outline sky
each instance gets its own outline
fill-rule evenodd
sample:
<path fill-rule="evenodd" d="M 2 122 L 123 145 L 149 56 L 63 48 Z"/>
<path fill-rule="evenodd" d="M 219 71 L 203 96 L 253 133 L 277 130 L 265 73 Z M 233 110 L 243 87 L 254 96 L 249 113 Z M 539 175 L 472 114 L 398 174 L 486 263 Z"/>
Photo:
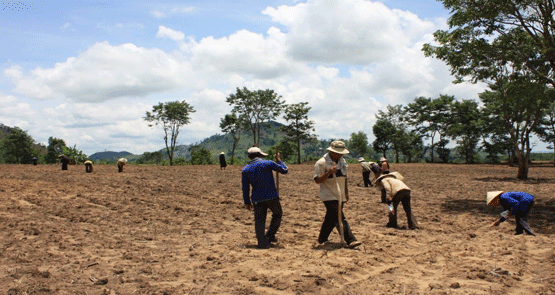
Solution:
<path fill-rule="evenodd" d="M 178 144 L 191 144 L 220 133 L 219 120 L 232 111 L 225 98 L 243 86 L 251 90 L 274 89 L 287 104 L 307 102 L 311 109 L 308 115 L 315 123 L 315 134 L 321 139 L 349 138 L 352 132 L 364 131 L 373 142 L 372 127 L 376 121 L 375 114 L 389 105 L 409 104 L 418 96 L 437 98 L 441 94 L 453 95 L 458 99 L 478 99 L 477 94 L 484 90 L 483 85 L 455 84 L 447 66 L 439 60 L 423 56 L 422 44 L 434 42 L 433 32 L 445 28 L 449 13 L 440 2 L 432 0 L 320 0 L 230 1 L 226 0 L 172 1 L 126 1 L 77 0 L 73 1 L 0 1 L 0 123 L 25 130 L 38 142 L 47 145 L 49 136 L 64 139 L 68 146 L 75 146 L 88 155 L 104 151 L 126 151 L 136 154 L 164 149 L 163 130 L 159 127 L 149 127 L 143 116 L 157 103 L 186 100 L 196 111 L 191 116 L 190 124 L 181 127 Z"/>

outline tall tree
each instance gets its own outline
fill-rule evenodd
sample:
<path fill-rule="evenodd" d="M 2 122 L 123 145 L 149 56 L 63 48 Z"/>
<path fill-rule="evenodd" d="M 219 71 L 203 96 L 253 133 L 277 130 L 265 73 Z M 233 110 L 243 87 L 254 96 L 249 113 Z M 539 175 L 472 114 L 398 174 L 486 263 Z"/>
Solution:
<path fill-rule="evenodd" d="M 401 148 L 400 146 L 401 151 L 406 158 L 408 163 L 413 162 L 413 159 L 419 157 L 423 154 L 424 150 L 423 142 L 422 137 L 414 130 L 403 133 L 403 139 L 401 142 Z"/>
<path fill-rule="evenodd" d="M 353 152 L 353 156 L 357 157 L 361 157 L 365 155 L 368 151 L 368 138 L 366 134 L 362 131 L 358 131 L 357 133 L 352 132 L 349 141 L 349 149 L 352 154 Z"/>
<path fill-rule="evenodd" d="M 185 101 L 174 101 L 172 102 L 160 103 L 157 105 L 153 106 L 152 113 L 147 111 L 146 115 L 143 119 L 148 122 L 150 122 L 149 127 L 152 127 L 156 125 L 162 125 L 164 132 L 164 140 L 170 163 L 170 165 L 173 165 L 173 157 L 176 145 L 180 127 L 190 123 L 190 114 L 195 112 L 194 108 Z"/>
<path fill-rule="evenodd" d="M 27 132 L 23 130 L 18 127 L 15 127 L 10 129 L 9 133 L 0 141 L 0 152 L 2 153 L 2 157 L 6 163 L 26 164 L 31 162 L 33 154 L 35 143 L 33 139 Z"/>
<path fill-rule="evenodd" d="M 382 152 L 383 157 L 386 157 L 386 152 L 391 148 L 392 142 L 390 135 L 395 132 L 395 128 L 391 122 L 385 119 L 378 119 L 373 126 L 373 132 L 375 139 L 372 143 L 374 150 Z"/>
<path fill-rule="evenodd" d="M 530 154 L 531 150 L 530 139 L 531 134 L 536 130 L 537 126 L 544 116 L 546 110 L 553 101 L 553 97 L 545 84 L 537 83 L 528 80 L 528 77 L 519 77 L 512 81 L 500 80 L 498 83 L 490 85 L 491 91 L 485 91 L 479 95 L 484 104 L 487 109 L 501 117 L 508 128 L 512 143 L 519 160 L 518 179 L 527 179 L 528 175 Z"/>
<path fill-rule="evenodd" d="M 388 131 L 392 132 L 388 135 L 390 142 L 395 154 L 395 162 L 399 163 L 399 157 L 404 138 L 403 137 L 407 129 L 406 112 L 401 105 L 392 106 L 388 105 L 387 108 L 387 112 L 379 111 L 376 117 L 378 121 L 383 120 L 388 120 L 393 128 Z"/>
<path fill-rule="evenodd" d="M 439 97 L 434 99 L 422 97 L 416 98 L 414 102 L 407 105 L 406 109 L 408 121 L 410 125 L 414 126 L 417 132 L 426 137 L 431 139 L 430 154 L 432 164 L 434 161 L 434 152 L 436 144 L 435 139 L 436 135 L 439 135 L 439 142 L 446 133 L 449 126 L 449 119 L 451 116 L 451 105 L 454 100 L 454 96 L 444 95 L 440 95 Z"/>
<path fill-rule="evenodd" d="M 465 159 L 466 163 L 474 163 L 477 152 L 477 145 L 479 142 L 483 131 L 482 127 L 483 121 L 481 117 L 481 113 L 478 107 L 478 102 L 471 100 L 464 100 L 460 101 L 454 101 L 452 105 L 452 113 L 450 125 L 448 131 L 448 135 L 457 141 L 458 146 L 456 148 Z"/>
<path fill-rule="evenodd" d="M 444 6 L 453 13 L 449 19 L 449 31 L 440 30 L 433 33 L 438 46 L 425 44 L 423 50 L 427 56 L 435 56 L 449 65 L 458 82 L 468 79 L 473 82 L 481 81 L 489 84 L 495 94 L 487 95 L 489 99 L 499 100 L 491 104 L 503 105 L 515 99 L 517 89 L 521 89 L 523 79 L 539 85 L 548 83 L 555 87 L 555 27 L 553 18 L 555 7 L 553 0 L 513 0 L 501 1 L 479 0 L 442 0 Z M 517 175 L 518 179 L 527 179 L 528 175 L 529 136 L 531 132 L 529 128 L 538 123 L 531 117 L 525 118 L 513 117 L 521 112 L 502 110 L 504 121 L 510 129 L 511 137 L 519 159 L 519 170 Z M 520 94 L 521 107 L 528 114 L 535 113 L 539 116 L 545 102 L 532 99 L 525 91 Z M 513 125 L 517 122 L 528 122 L 526 127 Z"/>
<path fill-rule="evenodd" d="M 219 126 L 222 131 L 223 132 L 232 136 L 232 150 L 230 164 L 233 165 L 234 163 L 234 153 L 240 139 L 242 128 L 239 120 L 235 114 L 228 114 L 223 118 L 222 118 Z"/>
<path fill-rule="evenodd" d="M 242 89 L 236 88 L 236 93 L 228 96 L 226 100 L 232 107 L 232 113 L 236 115 L 245 127 L 253 133 L 253 146 L 259 146 L 260 142 L 260 134 L 262 123 L 272 120 L 278 117 L 282 110 L 284 102 L 278 94 L 272 90 L 268 89 L 264 90 L 251 91 L 245 87 Z"/>
<path fill-rule="evenodd" d="M 58 156 L 59 156 L 64 153 L 64 148 L 67 148 L 65 141 L 62 139 L 51 137 L 49 137 L 48 142 L 47 151 L 45 159 L 46 164 L 53 164 L 57 162 Z"/>
<path fill-rule="evenodd" d="M 297 164 L 301 164 L 301 144 L 307 142 L 313 142 L 317 137 L 310 132 L 314 132 L 314 121 L 308 120 L 308 113 L 312 107 L 308 107 L 308 102 L 301 102 L 301 103 L 286 105 L 284 109 L 284 118 L 289 125 L 283 125 L 281 129 L 284 133 L 286 138 L 291 140 L 296 143 Z"/>

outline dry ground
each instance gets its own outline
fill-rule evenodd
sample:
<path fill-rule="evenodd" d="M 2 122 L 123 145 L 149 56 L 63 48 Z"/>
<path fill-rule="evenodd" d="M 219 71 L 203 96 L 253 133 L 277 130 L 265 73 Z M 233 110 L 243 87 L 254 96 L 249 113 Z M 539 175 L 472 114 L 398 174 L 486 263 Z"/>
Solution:
<path fill-rule="evenodd" d="M 379 202 L 379 192 L 373 188 L 363 188 L 359 164 L 350 164 L 349 181 L 351 200 L 346 204 L 345 213 L 354 233 L 363 245 L 355 250 L 340 248 L 337 232 L 331 234 L 332 246 L 321 247 L 315 243 L 324 214 L 324 207 L 318 197 L 318 186 L 312 181 L 313 165 L 289 165 L 290 174 L 280 176 L 280 190 L 284 215 L 276 246 L 267 250 L 256 249 L 252 212 L 243 209 L 240 182 L 240 166 L 230 166 L 223 171 L 217 166 L 183 166 L 175 167 L 127 165 L 120 174 L 115 166 L 95 165 L 93 174 L 85 174 L 83 166 L 70 166 L 68 171 L 61 171 L 59 166 L 0 165 L 0 294 L 504 294 L 555 294 L 555 195 L 555 167 L 535 167 L 530 170 L 530 181 L 516 181 L 516 168 L 490 165 L 392 164 L 392 169 L 401 172 L 413 192 L 412 206 L 421 228 L 413 231 L 406 230 L 406 219 L 401 209 L 399 215 L 400 229 L 386 228 L 387 208 Z M 537 236 L 514 236 L 514 218 L 496 228 L 491 227 L 501 209 L 485 206 L 485 193 L 491 190 L 520 190 L 536 195 L 536 203 L 531 213 L 530 223 Z"/>

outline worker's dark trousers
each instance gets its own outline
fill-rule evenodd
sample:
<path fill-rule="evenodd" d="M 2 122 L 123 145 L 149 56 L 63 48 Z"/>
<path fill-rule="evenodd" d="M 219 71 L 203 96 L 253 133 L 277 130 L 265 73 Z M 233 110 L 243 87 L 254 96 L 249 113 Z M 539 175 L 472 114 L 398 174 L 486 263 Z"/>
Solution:
<path fill-rule="evenodd" d="M 371 171 L 363 171 L 362 174 L 365 188 L 366 187 L 372 186 L 372 184 L 369 177 L 370 177 L 370 175 Z"/>
<path fill-rule="evenodd" d="M 386 227 L 392 227 L 397 228 L 397 220 L 398 206 L 401 201 L 408 221 L 408 225 L 409 229 L 415 229 L 419 227 L 412 213 L 410 201 L 410 190 L 405 189 L 400 191 L 394 196 L 392 201 L 394 209 L 394 213 L 389 212 L 389 221 Z"/>
<path fill-rule="evenodd" d="M 253 207 L 255 222 L 255 231 L 258 242 L 258 248 L 265 248 L 269 247 L 270 240 L 275 239 L 275 236 L 280 226 L 283 214 L 282 209 L 279 198 L 277 198 L 272 200 L 260 202 L 255 203 Z M 268 208 L 272 213 L 271 221 L 267 232 L 265 234 L 265 227 Z"/>
<path fill-rule="evenodd" d="M 339 204 L 337 200 L 333 201 L 323 201 L 326 208 L 326 214 L 319 235 L 318 242 L 321 243 L 328 241 L 329 236 L 335 227 L 339 233 L 338 212 L 338 206 Z M 343 212 L 341 213 L 342 217 L 344 237 L 345 242 L 346 242 L 348 246 L 351 242 L 356 241 L 356 239 L 352 232 Z"/>
<path fill-rule="evenodd" d="M 123 170 L 123 165 L 121 164 L 116 165 L 118 166 L 118 172 L 122 172 Z"/>
<path fill-rule="evenodd" d="M 528 222 L 528 216 L 531 208 L 534 204 L 534 203 L 533 199 L 529 204 L 528 208 L 524 211 L 517 212 L 515 216 L 516 222 L 516 234 L 521 234 L 525 232 L 529 235 L 535 235 L 530 228 Z"/>
<path fill-rule="evenodd" d="M 92 165 L 88 164 L 85 164 L 85 167 L 86 173 L 91 173 L 92 171 Z"/>

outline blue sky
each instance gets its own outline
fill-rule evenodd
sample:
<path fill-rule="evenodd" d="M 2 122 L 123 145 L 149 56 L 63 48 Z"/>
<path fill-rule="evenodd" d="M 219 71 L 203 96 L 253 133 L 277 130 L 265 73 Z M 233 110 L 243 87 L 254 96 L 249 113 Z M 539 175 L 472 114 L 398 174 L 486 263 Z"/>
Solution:
<path fill-rule="evenodd" d="M 421 51 L 422 44 L 432 42 L 432 33 L 446 26 L 447 12 L 438 1 L 385 0 L 381 1 L 348 0 L 304 1 L 285 0 L 279 1 L 102 1 L 0 1 L 0 123 L 20 127 L 44 145 L 50 136 L 64 139 L 69 146 L 75 145 L 89 155 L 99 151 L 127 151 L 138 154 L 163 148 L 162 130 L 149 127 L 142 117 L 158 102 L 186 100 L 196 109 L 190 124 L 183 127 L 177 144 L 195 143 L 220 131 L 219 120 L 231 110 L 224 99 L 238 88 L 273 89 L 289 103 L 308 102 L 312 109 L 308 117 L 316 122 L 316 134 L 321 138 L 348 138 L 352 132 L 364 131 L 373 141 L 372 130 L 376 113 L 388 105 L 407 104 L 418 96 L 437 97 L 441 94 L 455 95 L 459 99 L 476 99 L 482 85 L 463 84 L 453 85 L 448 68 L 440 61 L 424 57 Z"/>

